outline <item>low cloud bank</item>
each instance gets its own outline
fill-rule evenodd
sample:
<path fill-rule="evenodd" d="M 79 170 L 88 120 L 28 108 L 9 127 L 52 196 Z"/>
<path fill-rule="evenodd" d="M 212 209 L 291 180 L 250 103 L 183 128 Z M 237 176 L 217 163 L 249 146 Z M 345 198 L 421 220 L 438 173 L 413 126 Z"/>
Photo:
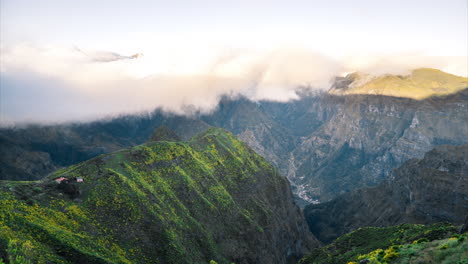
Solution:
<path fill-rule="evenodd" d="M 0 83 L 1 93 L 0 102 L 1 124 L 36 122 L 46 123 L 72 121 L 85 121 L 112 115 L 153 110 L 158 107 L 166 111 L 181 114 L 189 114 L 193 111 L 208 112 L 214 109 L 222 96 L 244 96 L 252 100 L 290 101 L 298 98 L 296 91 L 298 87 L 306 87 L 312 90 L 326 90 L 330 87 L 333 77 L 356 71 L 361 71 L 377 75 L 384 74 L 404 74 L 415 68 L 422 67 L 433 67 L 455 74 L 465 76 L 467 72 L 466 57 L 431 57 L 412 54 L 370 55 L 358 55 L 336 58 L 298 48 L 287 48 L 258 52 L 249 50 L 219 51 L 195 63 L 180 56 L 160 56 L 144 51 L 145 57 L 138 53 L 128 56 L 113 52 L 84 50 L 77 48 L 49 47 L 37 47 L 30 45 L 1 47 L 0 70 Z"/>

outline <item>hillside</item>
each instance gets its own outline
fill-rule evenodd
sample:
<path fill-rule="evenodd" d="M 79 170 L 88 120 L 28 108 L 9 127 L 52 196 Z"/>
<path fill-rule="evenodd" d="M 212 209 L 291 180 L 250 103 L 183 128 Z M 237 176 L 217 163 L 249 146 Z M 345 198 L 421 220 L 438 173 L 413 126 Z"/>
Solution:
<path fill-rule="evenodd" d="M 405 76 L 393 75 L 387 75 L 375 77 L 364 73 L 354 73 L 342 78 L 338 78 L 336 83 L 328 93 L 339 95 L 364 94 L 373 95 L 380 95 L 410 98 L 419 100 L 434 96 L 439 96 L 451 94 L 458 92 L 468 87 L 468 78 L 454 75 L 435 69 L 425 68 L 421 68 L 412 71 L 409 75 Z"/>
<path fill-rule="evenodd" d="M 0 257 L 7 261 L 21 260 L 38 263 L 206 263 L 213 260 L 219 263 L 290 263 L 296 261 L 308 249 L 317 246 L 318 242 L 309 235 L 305 221 L 300 211 L 294 204 L 288 181 L 284 178 L 265 160 L 231 134 L 221 129 L 212 128 L 186 141 L 169 141 L 165 138 L 97 157 L 88 161 L 62 169 L 42 180 L 32 182 L 0 181 Z M 59 184 L 54 180 L 61 177 L 68 178 Z M 84 182 L 75 181 L 80 176 Z M 160 130 L 155 136 L 163 134 Z"/>
<path fill-rule="evenodd" d="M 0 180 L 36 180 L 41 178 L 61 167 L 72 165 L 92 158 L 102 154 L 137 145 L 144 143 L 158 126 L 166 126 L 177 132 L 182 139 L 187 140 L 196 134 L 211 127 L 203 121 L 187 117 L 170 115 L 155 111 L 155 113 L 143 115 L 130 115 L 84 123 L 75 123 L 43 126 L 39 125 L 29 125 L 24 127 L 0 128 Z"/>
<path fill-rule="evenodd" d="M 376 187 L 359 189 L 340 196 L 328 202 L 316 205 L 310 205 L 305 208 L 305 214 L 311 230 L 321 241 L 330 242 L 341 235 L 364 226 L 390 226 L 403 223 L 411 223 L 424 224 L 444 221 L 456 224 L 462 224 L 468 214 L 466 198 L 468 194 L 468 145 L 458 146 L 447 146 L 437 147 L 425 155 L 423 159 L 412 159 L 406 162 L 399 168 L 394 170 L 388 179 Z"/>
<path fill-rule="evenodd" d="M 329 245 L 314 250 L 299 262 L 302 264 L 336 264 L 349 263 L 347 264 L 368 263 L 378 264 L 387 263 L 438 263 L 443 264 L 464 263 L 468 257 L 468 234 L 458 234 L 456 227 L 446 223 L 438 223 L 431 225 L 423 225 L 405 224 L 389 227 L 370 227 L 362 228 L 340 237 Z"/>

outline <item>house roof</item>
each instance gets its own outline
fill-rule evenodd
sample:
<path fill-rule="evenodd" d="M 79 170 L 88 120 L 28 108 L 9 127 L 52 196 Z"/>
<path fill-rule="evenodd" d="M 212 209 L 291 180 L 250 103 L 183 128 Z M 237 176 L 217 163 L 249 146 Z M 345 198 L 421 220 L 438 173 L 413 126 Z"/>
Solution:
<path fill-rule="evenodd" d="M 67 179 L 68 178 L 62 177 L 60 177 L 54 180 L 57 182 L 60 182 Z"/>

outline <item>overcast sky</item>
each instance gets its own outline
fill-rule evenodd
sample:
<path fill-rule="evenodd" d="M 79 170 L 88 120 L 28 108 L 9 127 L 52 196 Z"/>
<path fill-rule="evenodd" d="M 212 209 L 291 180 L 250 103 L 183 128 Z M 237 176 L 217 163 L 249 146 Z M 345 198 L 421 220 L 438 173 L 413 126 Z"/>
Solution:
<path fill-rule="evenodd" d="M 171 111 L 181 111 L 183 104 L 190 104 L 208 111 L 214 107 L 221 94 L 242 94 L 256 100 L 265 99 L 284 101 L 295 98 L 294 87 L 305 84 L 325 90 L 331 77 L 358 70 L 379 73 L 405 71 L 418 67 L 435 67 L 459 75 L 467 76 L 468 18 L 467 0 L 407 0 L 377 1 L 373 0 L 283 1 L 203 1 L 114 1 L 100 0 L 60 1 L 0 0 L 0 78 L 1 90 L 0 107 L 2 122 L 35 121 L 62 121 L 96 117 L 123 112 L 147 110 L 159 106 Z M 130 57 L 139 52 L 144 56 Z"/>

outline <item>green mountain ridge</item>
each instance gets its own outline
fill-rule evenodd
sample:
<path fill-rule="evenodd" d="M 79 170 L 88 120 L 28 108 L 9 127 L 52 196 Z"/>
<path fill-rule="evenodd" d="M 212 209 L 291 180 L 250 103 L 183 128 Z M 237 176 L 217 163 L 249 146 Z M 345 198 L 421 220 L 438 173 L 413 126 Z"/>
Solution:
<path fill-rule="evenodd" d="M 340 237 L 327 246 L 315 249 L 298 263 L 303 264 L 339 264 L 346 263 L 350 264 L 365 263 L 372 264 L 395 263 L 419 263 L 464 264 L 468 258 L 468 233 L 458 234 L 458 228 L 448 223 L 438 223 L 430 225 L 405 224 L 388 227 L 369 227 L 361 228 Z"/>
<path fill-rule="evenodd" d="M 15 263 L 206 263 L 212 260 L 222 263 L 289 263 L 300 258 L 305 251 L 319 244 L 309 233 L 301 212 L 294 204 L 288 181 L 277 173 L 276 169 L 230 133 L 220 129 L 212 128 L 188 141 L 164 141 L 152 142 L 97 157 L 82 163 L 61 169 L 43 180 L 31 182 L 0 181 L 0 259 Z M 61 177 L 68 178 L 60 184 L 53 180 Z M 75 181 L 75 177 L 82 177 L 84 182 Z"/>

